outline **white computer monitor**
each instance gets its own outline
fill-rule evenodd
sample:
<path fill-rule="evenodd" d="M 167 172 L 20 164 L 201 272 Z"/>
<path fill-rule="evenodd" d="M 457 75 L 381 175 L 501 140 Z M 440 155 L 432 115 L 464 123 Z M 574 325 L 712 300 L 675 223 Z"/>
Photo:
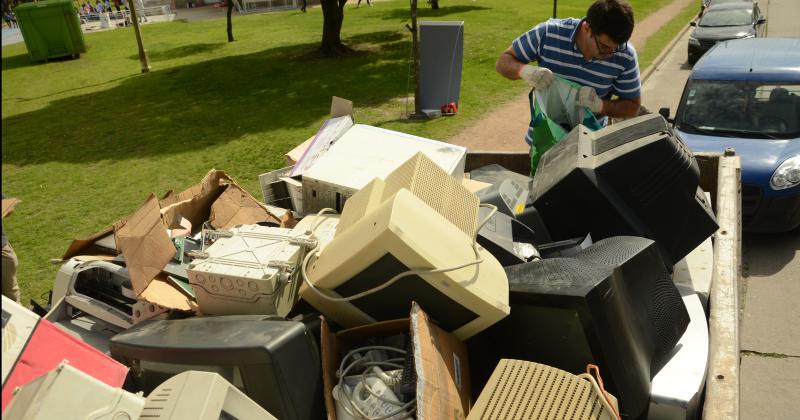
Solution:
<path fill-rule="evenodd" d="M 139 417 L 145 402 L 142 397 L 108 385 L 72 366 L 65 361 L 51 371 L 14 390 L 13 395 L 3 414 L 3 419 L 18 420 L 79 419 L 135 419 Z"/>
<path fill-rule="evenodd" d="M 170 378 L 152 391 L 147 397 L 142 413 L 141 418 L 164 419 L 222 420 L 237 419 L 274 420 L 273 416 L 225 379 L 216 373 L 196 371 L 186 371 Z"/>
<path fill-rule="evenodd" d="M 463 340 L 483 330 L 509 314 L 507 277 L 502 266 L 491 254 L 479 246 L 473 248 L 473 239 L 409 190 L 401 188 L 391 197 L 361 217 L 333 239 L 315 260 L 309 262 L 306 279 L 319 290 L 314 290 L 305 283 L 301 288 L 301 296 L 309 303 L 331 320 L 344 327 L 352 327 L 377 321 L 406 318 L 413 300 L 419 303 L 438 325 Z M 338 301 L 331 298 L 352 296 L 379 287 L 396 275 L 412 269 L 426 270 L 419 274 L 401 278 L 389 286 L 352 301 Z M 435 272 L 430 271 L 460 266 L 478 259 L 482 262 L 454 270 Z"/>

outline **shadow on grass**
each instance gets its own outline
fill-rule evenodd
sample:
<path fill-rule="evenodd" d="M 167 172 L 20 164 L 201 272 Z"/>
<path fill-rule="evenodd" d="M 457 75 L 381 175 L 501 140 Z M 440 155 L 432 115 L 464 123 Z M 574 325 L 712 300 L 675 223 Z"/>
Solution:
<path fill-rule="evenodd" d="M 30 60 L 28 54 L 21 54 L 16 56 L 4 57 L 2 59 L 2 70 L 9 70 L 13 69 L 41 65 L 45 65 L 48 63 L 44 61 L 37 62 Z M 55 62 L 73 60 L 74 58 L 70 56 L 66 56 L 62 57 L 54 58 L 48 60 L 48 62 Z"/>
<path fill-rule="evenodd" d="M 217 43 L 205 43 L 182 46 L 166 50 L 149 52 L 148 55 L 151 61 L 160 61 L 183 58 L 197 54 L 211 52 L 221 48 L 227 44 L 224 42 Z M 130 59 L 138 61 L 139 57 L 137 53 L 128 57 Z"/>
<path fill-rule="evenodd" d="M 347 38 L 344 42 L 357 50 L 365 48 L 371 52 L 332 60 L 306 58 L 319 47 L 317 43 L 274 48 L 247 55 L 231 56 L 131 77 L 123 80 L 114 88 L 56 100 L 38 110 L 2 119 L 4 164 L 25 165 L 55 162 L 89 164 L 103 160 L 117 161 L 180 153 L 190 149 L 216 146 L 253 134 L 269 144 L 289 130 L 307 127 L 328 114 L 331 95 L 346 97 L 357 104 L 385 102 L 405 92 L 410 42 L 398 32 L 385 31 Z"/>
<path fill-rule="evenodd" d="M 453 14 L 463 13 L 475 11 L 488 10 L 492 9 L 491 7 L 475 6 L 447 6 L 434 10 L 434 9 L 419 7 L 417 10 L 417 19 L 426 18 L 441 17 Z M 393 9 L 383 13 L 381 18 L 385 20 L 397 20 L 410 19 L 410 10 L 400 8 L 402 9 Z"/>
<path fill-rule="evenodd" d="M 32 66 L 38 64 L 38 63 L 33 62 L 29 59 L 28 54 L 20 54 L 15 56 L 5 57 L 2 58 L 2 70 L 9 70 L 17 68 L 27 67 Z"/>

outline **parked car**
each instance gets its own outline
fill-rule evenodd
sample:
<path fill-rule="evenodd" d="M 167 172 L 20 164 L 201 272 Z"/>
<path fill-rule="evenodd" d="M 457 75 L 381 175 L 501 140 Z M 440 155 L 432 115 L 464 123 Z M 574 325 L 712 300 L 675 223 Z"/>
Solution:
<path fill-rule="evenodd" d="M 758 38 L 726 41 L 716 45 L 696 64 L 688 79 L 673 122 L 677 133 L 694 152 L 723 152 L 731 146 L 741 158 L 742 172 L 742 215 L 743 227 L 745 231 L 774 232 L 790 231 L 800 226 L 800 65 L 800 38 Z M 659 112 L 669 120 L 669 108 L 662 108 Z"/>
<path fill-rule="evenodd" d="M 744 2 L 753 3 L 755 0 L 701 0 L 700 11 L 698 16 L 702 16 L 705 10 L 712 6 L 722 4 L 733 3 Z"/>
<path fill-rule="evenodd" d="M 724 40 L 760 37 L 765 36 L 766 18 L 762 15 L 757 3 L 738 1 L 738 2 L 715 5 L 708 8 L 697 23 L 692 21 L 689 25 L 697 27 L 690 36 L 688 42 L 688 63 L 693 64 L 707 51 L 717 43 Z"/>

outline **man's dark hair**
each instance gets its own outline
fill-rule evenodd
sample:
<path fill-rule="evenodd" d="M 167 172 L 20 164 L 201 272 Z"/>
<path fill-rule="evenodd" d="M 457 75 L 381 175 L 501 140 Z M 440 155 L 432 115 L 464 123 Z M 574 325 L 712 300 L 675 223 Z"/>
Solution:
<path fill-rule="evenodd" d="M 630 39 L 634 26 L 634 17 L 632 7 L 626 2 L 622 0 L 596 0 L 589 8 L 587 12 L 586 20 L 595 34 L 604 34 L 611 38 L 616 44 L 622 44 L 626 42 Z"/>

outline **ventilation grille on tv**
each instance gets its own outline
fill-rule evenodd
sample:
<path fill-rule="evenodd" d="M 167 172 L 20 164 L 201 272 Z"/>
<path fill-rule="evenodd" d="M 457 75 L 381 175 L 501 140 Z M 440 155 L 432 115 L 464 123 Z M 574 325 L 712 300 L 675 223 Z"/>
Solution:
<path fill-rule="evenodd" d="M 418 153 L 398 168 L 386 178 L 386 188 L 384 194 L 384 199 L 388 199 L 402 188 L 406 188 L 419 198 L 470 236 L 474 235 L 476 229 L 479 199 L 462 185 L 460 181 L 455 179 L 449 175 L 434 162 L 421 153 Z"/>
<path fill-rule="evenodd" d="M 592 143 L 593 155 L 596 156 L 603 153 L 630 142 L 647 136 L 661 132 L 669 133 L 669 129 L 664 118 L 657 114 L 651 114 L 651 118 L 642 119 L 638 119 L 630 123 L 623 122 L 618 125 L 616 124 L 601 131 L 598 133 L 609 133 L 596 137 Z"/>
<path fill-rule="evenodd" d="M 666 266 L 654 267 L 657 272 L 656 277 L 652 282 L 649 294 L 645 298 L 649 301 L 647 306 L 651 308 L 649 315 L 649 320 L 655 346 L 653 358 L 653 366 L 659 365 L 662 360 L 674 347 L 685 330 L 688 323 L 688 316 L 680 293 L 675 286 Z M 651 240 L 635 237 L 611 237 L 599 241 L 592 246 L 580 252 L 575 258 L 615 268 L 641 252 L 651 244 Z M 658 369 L 652 369 L 654 374 Z"/>
<path fill-rule="evenodd" d="M 562 370 L 537 363 L 517 360 L 503 359 L 499 363 L 468 416 L 468 420 L 545 419 L 612 419 L 604 409 L 601 397 L 588 381 Z"/>
<path fill-rule="evenodd" d="M 471 237 L 475 234 L 480 200 L 433 161 L 422 153 L 417 153 L 386 177 L 385 183 L 376 179 L 351 197 L 346 203 L 337 230 L 337 236 L 379 205 L 390 198 L 401 189 L 406 189 Z"/>

